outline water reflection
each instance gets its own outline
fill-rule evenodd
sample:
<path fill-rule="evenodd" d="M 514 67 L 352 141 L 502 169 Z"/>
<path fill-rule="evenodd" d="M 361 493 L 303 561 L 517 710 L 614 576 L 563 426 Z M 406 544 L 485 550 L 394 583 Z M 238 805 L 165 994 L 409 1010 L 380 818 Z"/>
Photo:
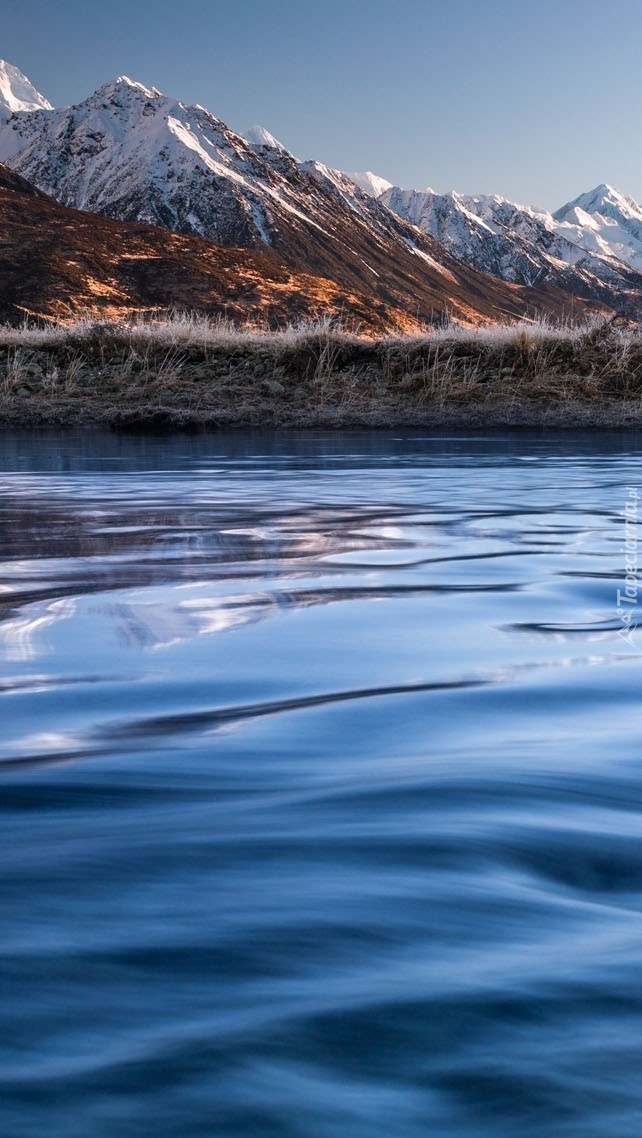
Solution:
<path fill-rule="evenodd" d="M 74 615 L 76 607 L 74 600 L 53 600 L 29 605 L 22 609 L 17 610 L 21 615 L 0 619 L 0 645 L 8 660 L 25 662 L 47 654 L 50 650 L 43 635 L 47 629 L 61 621 L 70 620 Z"/>
<path fill-rule="evenodd" d="M 116 604 L 103 608 L 104 613 L 115 622 L 131 648 L 154 648 L 168 647 L 182 641 L 188 641 L 197 636 L 219 633 L 268 616 L 278 610 L 279 598 L 268 595 L 237 594 L 232 598 L 218 598 L 186 599 L 174 604 L 170 602 L 144 602 L 137 604 Z"/>
<path fill-rule="evenodd" d="M 642 657 L 622 643 L 615 609 L 626 486 L 640 484 L 639 439 L 621 434 L 459 436 L 404 434 L 225 435 L 183 439 L 4 435 L 0 445 L 0 668 L 4 919 L 0 969 L 5 986 L 0 1115 L 2 1138 L 132 1138 L 225 1135 L 258 1138 L 425 1138 L 426 1133 L 469 1138 L 550 1138 L 633 1138 L 641 1118 L 642 798 L 639 701 Z"/>

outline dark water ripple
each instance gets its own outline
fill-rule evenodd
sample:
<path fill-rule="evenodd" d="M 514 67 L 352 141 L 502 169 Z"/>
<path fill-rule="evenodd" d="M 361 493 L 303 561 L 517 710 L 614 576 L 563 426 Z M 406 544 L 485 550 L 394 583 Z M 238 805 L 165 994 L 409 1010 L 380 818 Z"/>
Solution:
<path fill-rule="evenodd" d="M 0 816 L 3 833 L 0 1073 L 1 1138 L 482 1138 L 638 1138 L 642 1131 L 642 631 L 623 640 L 615 593 L 623 582 L 624 511 L 629 490 L 642 484 L 639 436 L 629 435 L 416 436 L 383 434 L 231 435 L 176 440 L 107 436 L 5 435 L 0 441 Z"/>

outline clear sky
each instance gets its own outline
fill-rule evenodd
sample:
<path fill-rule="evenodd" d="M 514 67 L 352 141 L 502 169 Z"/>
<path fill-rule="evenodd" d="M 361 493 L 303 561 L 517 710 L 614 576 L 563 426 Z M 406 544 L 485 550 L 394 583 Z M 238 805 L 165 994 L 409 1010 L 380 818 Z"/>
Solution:
<path fill-rule="evenodd" d="M 56 106 L 80 101 L 101 83 L 123 73 L 185 101 L 202 103 L 237 131 L 260 122 L 301 158 L 314 157 L 340 169 L 375 171 L 401 186 L 502 194 L 514 200 L 553 208 L 604 181 L 642 200 L 642 0 L 412 0 L 227 0 L 103 0 L 3 0 L 1 56 L 20 67 Z"/>

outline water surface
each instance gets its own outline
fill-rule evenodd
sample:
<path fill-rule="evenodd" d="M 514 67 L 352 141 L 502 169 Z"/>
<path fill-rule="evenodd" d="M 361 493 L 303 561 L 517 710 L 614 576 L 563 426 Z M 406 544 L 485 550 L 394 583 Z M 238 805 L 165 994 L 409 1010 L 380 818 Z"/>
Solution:
<path fill-rule="evenodd" d="M 178 439 L 42 434 L 0 436 L 0 800 L 3 841 L 1 968 L 3 1007 L 0 1131 L 4 1138 L 510 1138 L 638 1138 L 642 1130 L 642 792 L 641 663 L 635 630 L 627 643 L 616 599 L 624 574 L 624 509 L 642 483 L 639 435 L 406 433 L 235 434 Z"/>

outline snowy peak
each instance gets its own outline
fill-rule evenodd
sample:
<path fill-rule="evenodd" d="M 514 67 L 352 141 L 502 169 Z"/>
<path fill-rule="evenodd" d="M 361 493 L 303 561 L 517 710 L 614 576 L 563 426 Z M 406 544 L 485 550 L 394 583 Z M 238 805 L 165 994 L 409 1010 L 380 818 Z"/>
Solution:
<path fill-rule="evenodd" d="M 84 106 L 92 102 L 96 105 L 101 100 L 106 103 L 137 104 L 147 102 L 157 102 L 166 98 L 161 91 L 154 87 L 149 87 L 126 76 L 122 75 L 102 85 L 80 106 Z"/>
<path fill-rule="evenodd" d="M 13 113 L 18 112 L 28 112 L 36 110 L 52 110 L 52 105 L 38 91 L 24 74 L 15 66 L 0 59 L 0 113 L 5 112 Z"/>
<path fill-rule="evenodd" d="M 393 184 L 376 174 L 370 171 L 363 172 L 354 172 L 346 173 L 346 177 L 367 194 L 375 198 L 379 198 L 384 192 L 393 188 Z"/>
<path fill-rule="evenodd" d="M 266 148 L 289 153 L 286 147 L 272 134 L 264 127 L 260 125 L 254 125 L 249 128 L 243 134 L 244 139 L 253 147 Z"/>
<path fill-rule="evenodd" d="M 383 193 L 380 200 L 443 245 L 455 258 L 487 273 L 513 283 L 531 286 L 552 285 L 576 296 L 606 298 L 614 295 L 614 291 L 640 287 L 639 277 L 634 280 L 628 267 L 637 268 L 630 247 L 625 249 L 623 234 L 617 249 L 607 246 L 599 231 L 598 215 L 589 214 L 574 206 L 574 223 L 556 221 L 551 214 L 514 203 L 499 195 L 468 196 L 454 192 L 440 195 L 430 191 L 404 191 L 396 187 Z M 591 195 L 585 195 L 587 206 Z"/>
<path fill-rule="evenodd" d="M 20 120 L 0 125 L 0 159 L 65 205 L 101 212 L 125 220 L 141 220 L 225 242 L 246 246 L 265 239 L 270 223 L 251 183 L 259 160 L 243 140 L 202 108 L 183 104 L 123 75 L 99 88 L 83 102 L 69 108 L 16 116 Z"/>
<path fill-rule="evenodd" d="M 601 256 L 621 260 L 638 270 L 642 270 L 642 206 L 610 185 L 604 183 L 581 195 L 558 210 L 552 217 L 556 231 L 584 249 Z"/>
<path fill-rule="evenodd" d="M 133 80 L 127 76 L 121 75 L 99 88 L 96 94 L 102 94 L 111 95 L 119 91 L 130 89 L 150 99 L 161 98 L 163 93 L 155 87 L 149 88 L 137 81 Z"/>
<path fill-rule="evenodd" d="M 582 194 L 562 207 L 553 215 L 556 220 L 564 220 L 571 213 L 577 210 L 587 214 L 599 213 L 604 216 L 614 215 L 618 213 L 626 215 L 632 212 L 640 212 L 640 207 L 634 199 L 626 196 L 616 189 L 608 184 L 602 183 L 589 192 Z"/>

